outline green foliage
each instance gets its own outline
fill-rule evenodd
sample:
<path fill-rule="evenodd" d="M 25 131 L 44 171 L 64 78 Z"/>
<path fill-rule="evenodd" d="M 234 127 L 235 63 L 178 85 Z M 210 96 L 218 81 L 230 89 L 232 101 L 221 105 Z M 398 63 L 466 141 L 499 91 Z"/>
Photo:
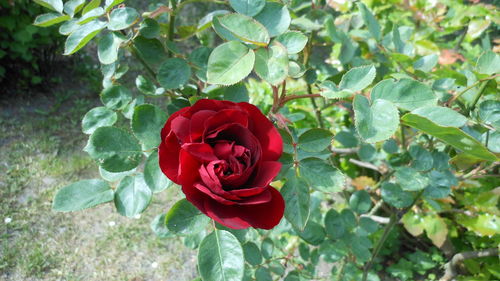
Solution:
<path fill-rule="evenodd" d="M 444 261 L 436 248 L 452 247 L 456 252 L 498 247 L 498 182 L 488 175 L 497 171 L 499 129 L 498 76 L 498 55 L 492 49 L 490 34 L 497 17 L 486 4 L 469 5 L 456 1 L 444 1 L 438 4 L 415 0 L 396 5 L 389 1 L 247 1 L 217 1 L 221 10 L 210 11 L 200 19 L 182 19 L 183 8 L 197 1 L 170 1 L 168 5 L 141 14 L 132 7 L 114 7 L 123 1 L 72 1 L 65 2 L 39 0 L 40 4 L 54 11 L 35 18 L 35 25 L 46 26 L 62 22 L 60 33 L 67 35 L 65 54 L 75 53 L 97 37 L 97 52 L 103 75 L 102 105 L 87 112 L 82 121 L 83 132 L 90 135 L 85 151 L 96 161 L 105 180 L 80 190 L 81 182 L 61 189 L 54 202 L 54 209 L 63 211 L 86 208 L 109 201 L 110 193 L 120 214 L 131 217 L 143 212 L 155 195 L 172 185 L 159 168 L 157 146 L 161 143 L 160 133 L 169 115 L 204 98 L 249 102 L 259 107 L 280 129 L 284 144 L 281 172 L 272 185 L 278 189 L 285 202 L 284 219 L 272 230 L 235 230 L 214 223 L 186 199 L 179 200 L 166 214 L 158 215 L 150 225 L 159 237 L 182 236 L 185 245 L 198 251 L 198 270 L 202 280 L 304 280 L 321 279 L 317 271 L 319 260 L 335 265 L 329 277 L 338 280 L 385 280 L 391 277 L 403 280 L 436 280 Z M 466 262 L 470 275 L 488 277 L 496 273 L 486 262 L 482 268 L 472 262 Z M 483 236 L 492 236 L 492 241 L 482 241 Z"/>

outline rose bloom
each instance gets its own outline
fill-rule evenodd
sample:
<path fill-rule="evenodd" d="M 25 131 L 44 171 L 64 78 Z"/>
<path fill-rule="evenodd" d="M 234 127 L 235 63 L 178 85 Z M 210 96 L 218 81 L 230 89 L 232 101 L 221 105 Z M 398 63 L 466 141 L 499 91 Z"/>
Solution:
<path fill-rule="evenodd" d="M 250 227 L 266 229 L 271 229 L 279 223 L 284 213 L 284 201 L 279 191 L 269 185 L 279 172 L 282 165 L 278 161 L 282 153 L 283 145 L 281 136 L 271 122 L 255 106 L 245 102 L 237 103 L 226 101 L 203 99 L 191 106 L 182 109 L 171 115 L 161 132 L 162 141 L 159 147 L 159 165 L 164 174 L 174 182 L 182 186 L 182 190 L 188 200 L 202 212 L 222 225 L 235 229 L 241 229 Z"/>

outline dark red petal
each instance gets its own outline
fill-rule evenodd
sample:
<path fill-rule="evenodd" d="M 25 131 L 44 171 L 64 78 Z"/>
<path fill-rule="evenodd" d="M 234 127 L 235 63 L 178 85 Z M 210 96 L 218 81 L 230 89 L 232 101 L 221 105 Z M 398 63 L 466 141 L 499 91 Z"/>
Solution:
<path fill-rule="evenodd" d="M 256 195 L 266 190 L 267 189 L 267 185 L 266 187 L 254 187 L 238 189 L 234 189 L 230 191 L 230 193 L 236 196 L 243 197 L 248 197 Z"/>
<path fill-rule="evenodd" d="M 204 208 L 206 214 L 218 222 L 230 228 L 237 229 L 246 228 L 250 226 L 257 228 L 270 229 L 277 225 L 283 216 L 285 206 L 284 201 L 279 191 L 269 186 L 268 188 L 272 196 L 271 200 L 263 204 L 253 205 L 223 205 L 213 200 L 209 200 L 205 201 Z"/>
<path fill-rule="evenodd" d="M 185 107 L 174 113 L 169 117 L 163 128 L 161 132 L 161 139 L 164 140 L 170 132 L 171 130 L 171 124 L 172 120 L 176 118 L 178 116 L 184 113 L 190 109 L 190 107 Z"/>
<path fill-rule="evenodd" d="M 277 176 L 280 171 L 281 167 L 281 163 L 277 161 L 262 161 L 257 167 L 258 171 L 257 169 L 256 175 L 252 177 L 252 181 L 249 184 L 249 186 L 256 187 L 264 187 L 270 184 L 275 177 Z"/>
<path fill-rule="evenodd" d="M 171 180 L 175 183 L 179 184 L 178 176 L 179 172 L 179 154 L 181 149 L 175 134 L 171 132 L 160 144 L 158 152 L 159 158 L 159 165 L 163 173 Z"/>
<path fill-rule="evenodd" d="M 209 188 L 202 184 L 198 183 L 197 183 L 193 186 L 201 192 L 215 200 L 219 203 L 226 205 L 233 205 L 237 204 L 237 202 L 229 200 L 226 199 L 219 195 L 212 192 Z"/>
<path fill-rule="evenodd" d="M 266 203 L 272 200 L 272 193 L 269 188 L 267 189 L 266 189 L 262 192 L 261 193 L 254 196 L 249 197 L 245 198 L 237 203 L 240 205 L 257 205 Z"/>
<path fill-rule="evenodd" d="M 190 125 L 190 121 L 187 117 L 179 116 L 172 120 L 171 125 L 172 130 L 178 138 L 182 143 L 188 142 L 190 141 L 189 130 Z"/>
<path fill-rule="evenodd" d="M 224 101 L 209 99 L 200 99 L 193 105 L 191 107 L 190 111 L 194 113 L 195 112 L 202 110 L 208 110 L 219 111 L 228 108 L 234 107 L 236 104 L 233 102 L 228 101 Z"/>
<path fill-rule="evenodd" d="M 260 142 L 262 147 L 262 156 L 264 161 L 277 161 L 280 157 L 282 153 L 283 149 L 283 144 L 281 136 L 277 130 L 267 117 L 263 115 L 261 111 L 255 106 L 245 102 L 242 102 L 237 104 L 249 113 L 251 121 L 249 125 L 249 128 Z"/>
<path fill-rule="evenodd" d="M 191 119 L 190 126 L 190 142 L 197 142 L 201 137 L 205 129 L 205 122 L 212 116 L 216 114 L 216 111 L 210 110 L 199 110 L 201 111 L 196 112 L 191 116 L 190 121 Z"/>
<path fill-rule="evenodd" d="M 239 124 L 246 128 L 248 125 L 248 113 L 245 111 L 237 109 L 225 109 L 218 112 L 208 119 L 206 120 L 205 127 L 207 133 L 218 128 L 219 127 L 225 124 L 232 123 Z"/>
<path fill-rule="evenodd" d="M 241 200 L 241 198 L 229 192 L 224 190 L 221 183 L 214 170 L 213 162 L 207 166 L 202 165 L 199 169 L 199 173 L 202 181 L 207 188 L 213 193 L 221 196 L 229 200 Z"/>
<path fill-rule="evenodd" d="M 179 168 L 179 173 L 178 180 L 181 185 L 185 185 L 192 186 L 194 183 L 199 181 L 200 177 L 198 172 L 200 165 L 201 167 L 201 162 L 199 161 L 188 152 L 182 149 L 180 151 L 180 155 L 179 159 L 180 163 Z"/>
<path fill-rule="evenodd" d="M 188 152 L 199 160 L 201 161 L 208 162 L 218 160 L 218 159 L 215 155 L 213 148 L 208 144 L 204 143 L 186 143 L 181 146 L 184 150 Z"/>

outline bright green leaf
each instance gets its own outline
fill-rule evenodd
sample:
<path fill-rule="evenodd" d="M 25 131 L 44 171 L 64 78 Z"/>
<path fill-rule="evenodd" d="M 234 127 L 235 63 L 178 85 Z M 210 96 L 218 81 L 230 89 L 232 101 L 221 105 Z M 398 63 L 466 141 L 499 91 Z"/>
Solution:
<path fill-rule="evenodd" d="M 137 22 L 139 18 L 139 14 L 138 13 L 135 9 L 128 7 L 122 7 L 124 8 L 119 8 L 115 9 L 111 12 L 109 22 L 108 29 L 113 31 L 122 30 L 127 28 L 131 26 Z"/>
<path fill-rule="evenodd" d="M 300 149 L 310 152 L 320 152 L 327 148 L 331 143 L 333 136 L 331 132 L 324 129 L 315 128 L 308 130 L 299 136 L 298 141 Z"/>
<path fill-rule="evenodd" d="M 410 206 L 413 202 L 414 199 L 412 193 L 403 190 L 399 185 L 393 183 L 383 182 L 381 189 L 381 195 L 383 200 L 389 204 L 397 208 L 404 208 Z"/>
<path fill-rule="evenodd" d="M 229 2 L 232 8 L 237 12 L 251 17 L 256 15 L 257 14 L 263 9 L 266 4 L 266 0 L 229 0 Z"/>
<path fill-rule="evenodd" d="M 101 2 L 101 0 L 92 0 L 83 8 L 82 13 L 82 15 L 84 15 L 90 11 L 100 6 Z"/>
<path fill-rule="evenodd" d="M 343 75 L 339 87 L 342 90 L 349 90 L 353 92 L 361 91 L 370 85 L 374 79 L 376 75 L 376 68 L 372 65 L 366 65 L 368 66 L 363 66 L 350 69 L 348 72 Z"/>
<path fill-rule="evenodd" d="M 153 82 L 144 76 L 142 75 L 138 75 L 135 81 L 137 89 L 146 95 L 155 95 L 157 90 L 156 86 L 153 83 Z"/>
<path fill-rule="evenodd" d="M 317 158 L 310 157 L 302 160 L 299 163 L 300 172 L 304 179 L 309 182 L 310 186 L 318 191 L 331 193 L 335 192 L 339 192 L 343 190 L 345 186 L 346 177 L 336 168 L 327 162 L 321 159 Z"/>
<path fill-rule="evenodd" d="M 114 85 L 107 88 L 102 91 L 100 95 L 102 103 L 108 108 L 116 110 L 122 110 L 132 99 L 132 93 L 126 87 L 119 85 Z"/>
<path fill-rule="evenodd" d="M 251 43 L 260 46 L 267 46 L 270 40 L 269 36 L 266 29 L 263 25 L 251 18 L 247 16 L 239 14 L 229 14 L 217 18 L 219 23 L 236 37 L 241 40 L 245 42 Z"/>
<path fill-rule="evenodd" d="M 388 139 L 395 133 L 399 125 L 399 116 L 397 108 L 392 102 L 385 100 L 373 100 L 373 104 L 370 106 L 368 99 L 362 95 L 358 95 L 355 96 L 353 104 L 355 116 L 355 123 L 358 134 L 367 142 L 374 143 Z"/>
<path fill-rule="evenodd" d="M 37 26 L 44 27 L 50 26 L 70 19 L 71 18 L 67 15 L 60 14 L 56 13 L 46 13 L 48 14 L 43 14 L 36 17 L 34 22 L 33 24 Z"/>
<path fill-rule="evenodd" d="M 482 102 L 479 107 L 479 116 L 485 123 L 490 125 L 494 127 L 495 129 L 500 131 L 500 101 L 494 100 L 487 100 L 483 102 Z"/>
<path fill-rule="evenodd" d="M 358 1 L 357 5 L 362 17 L 365 24 L 368 28 L 368 29 L 371 34 L 377 41 L 381 39 L 381 28 L 378 22 L 370 10 L 368 9 L 364 3 Z"/>
<path fill-rule="evenodd" d="M 144 211 L 149 204 L 152 198 L 152 192 L 146 184 L 142 173 L 134 176 L 127 176 L 121 180 L 116 190 L 114 199 L 117 210 L 121 215 L 129 217 L 133 217 L 139 214 Z"/>
<path fill-rule="evenodd" d="M 432 54 L 423 57 L 419 59 L 413 64 L 413 68 L 424 72 L 428 72 L 432 70 L 434 68 L 438 61 L 438 57 L 436 54 Z"/>
<path fill-rule="evenodd" d="M 34 2 L 40 5 L 50 9 L 59 12 L 61 15 L 63 11 L 63 1 L 61 0 L 34 0 Z"/>
<path fill-rule="evenodd" d="M 287 76 L 288 72 L 288 57 L 286 49 L 281 44 L 277 42 L 273 42 L 268 48 L 259 48 L 255 53 L 255 73 L 260 77 L 268 82 L 273 85 L 277 85 L 283 82 Z"/>
<path fill-rule="evenodd" d="M 308 39 L 309 38 L 302 33 L 298 31 L 288 31 L 276 37 L 275 40 L 281 43 L 287 50 L 288 54 L 296 54 L 303 50 L 307 43 Z"/>
<path fill-rule="evenodd" d="M 154 152 L 148 157 L 145 163 L 144 168 L 144 179 L 146 183 L 149 187 L 154 193 L 160 192 L 164 190 L 169 187 L 172 183 L 165 175 L 161 170 L 159 166 L 159 160 L 158 153 Z"/>
<path fill-rule="evenodd" d="M 98 45 L 98 55 L 99 61 L 103 64 L 110 64 L 115 62 L 118 58 L 118 52 L 120 45 L 125 39 L 118 35 L 114 33 L 108 33 L 99 40 Z"/>
<path fill-rule="evenodd" d="M 364 190 L 361 190 L 354 192 L 351 196 L 349 200 L 349 205 L 351 209 L 359 214 L 363 214 L 368 212 L 371 208 L 372 204 L 370 196 L 368 192 Z"/>
<path fill-rule="evenodd" d="M 479 58 L 476 65 L 476 68 L 479 73 L 490 75 L 497 73 L 500 73 L 500 56 L 489 49 L 488 51 L 484 52 Z"/>
<path fill-rule="evenodd" d="M 64 3 L 64 12 L 70 16 L 71 17 L 72 17 L 77 13 L 84 7 L 85 1 L 86 0 L 71 0 Z"/>
<path fill-rule="evenodd" d="M 392 102 L 399 107 L 406 110 L 413 110 L 420 107 L 436 105 L 437 98 L 429 86 L 417 81 L 410 79 L 403 79 L 399 80 L 387 79 L 380 82 L 372 89 L 371 98 L 373 101 L 379 99 L 387 100 Z"/>
<path fill-rule="evenodd" d="M 458 112 L 447 107 L 433 106 L 425 106 L 416 109 L 411 112 L 413 113 L 426 118 L 430 120 L 440 126 L 461 127 L 465 125 L 467 121 L 467 118 Z"/>
<path fill-rule="evenodd" d="M 106 27 L 107 23 L 99 20 L 95 19 L 81 26 L 70 34 L 67 38 L 65 44 L 65 48 L 64 55 L 68 55 L 72 54 L 76 52 L 83 47 L 94 37 L 103 29 Z"/>
<path fill-rule="evenodd" d="M 210 218 L 206 216 L 202 213 L 193 205 L 186 199 L 181 199 L 171 207 L 166 216 L 166 224 L 168 229 L 174 233 L 182 235 L 188 235 L 202 231 L 209 222 Z"/>
<path fill-rule="evenodd" d="M 105 107 L 96 107 L 87 112 L 84 117 L 82 121 L 82 131 L 86 134 L 92 134 L 97 128 L 107 126 L 112 126 L 117 120 L 117 113 Z"/>
<path fill-rule="evenodd" d="M 213 50 L 209 57 L 207 69 L 207 82 L 213 84 L 232 85 L 242 80 L 250 73 L 254 66 L 255 58 L 254 52 L 240 42 L 232 41 L 220 45 Z"/>
<path fill-rule="evenodd" d="M 91 10 L 86 13 L 78 20 L 78 24 L 82 25 L 88 22 L 101 16 L 105 13 L 103 8 L 99 7 L 95 7 L 97 8 Z"/>
<path fill-rule="evenodd" d="M 121 180 L 126 176 L 130 175 L 136 172 L 136 169 L 128 170 L 130 171 L 121 172 L 113 173 L 115 172 L 110 172 L 104 169 L 100 166 L 99 169 L 99 173 L 102 178 L 103 179 L 109 182 L 117 182 Z"/>
<path fill-rule="evenodd" d="M 412 168 L 408 167 L 401 167 L 396 170 L 395 176 L 397 183 L 401 186 L 403 190 L 408 191 L 418 191 L 424 189 L 429 183 L 429 179 L 416 170 Z"/>
<path fill-rule="evenodd" d="M 291 22 L 291 18 L 287 6 L 281 4 L 276 2 L 271 2 L 267 1 L 265 6 L 263 10 L 254 17 L 257 21 L 263 24 L 267 28 L 270 37 L 274 37 L 283 33 L 288 30 Z"/>

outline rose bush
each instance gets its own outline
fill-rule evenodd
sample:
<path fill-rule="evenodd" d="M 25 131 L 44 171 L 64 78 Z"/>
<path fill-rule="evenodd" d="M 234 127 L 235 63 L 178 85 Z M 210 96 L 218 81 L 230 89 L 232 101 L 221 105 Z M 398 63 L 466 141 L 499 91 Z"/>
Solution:
<path fill-rule="evenodd" d="M 162 141 L 159 147 L 159 161 L 162 171 L 174 182 L 181 185 L 186 198 L 205 214 L 225 226 L 236 229 L 252 227 L 270 229 L 278 224 L 284 213 L 284 202 L 280 193 L 269 184 L 280 171 L 281 164 L 278 160 L 282 154 L 283 146 L 281 136 L 274 126 L 255 106 L 245 102 L 240 103 L 203 99 L 188 107 L 184 108 L 171 115 L 161 132 Z"/>

